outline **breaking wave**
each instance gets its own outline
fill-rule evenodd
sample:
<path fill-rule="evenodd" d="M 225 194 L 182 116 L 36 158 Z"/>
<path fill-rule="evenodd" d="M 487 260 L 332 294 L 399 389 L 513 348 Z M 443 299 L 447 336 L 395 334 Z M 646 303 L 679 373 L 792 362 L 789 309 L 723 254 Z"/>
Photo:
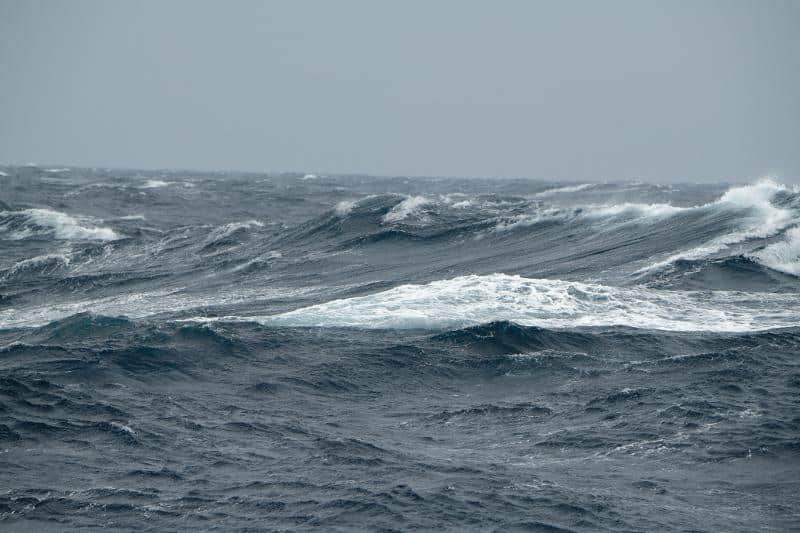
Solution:
<path fill-rule="evenodd" d="M 759 251 L 752 253 L 748 257 L 771 269 L 796 276 L 800 276 L 800 227 L 795 227 L 790 229 L 786 232 L 784 240 L 769 245 Z"/>
<path fill-rule="evenodd" d="M 90 217 L 69 215 L 58 211 L 40 208 L 33 208 L 19 211 L 0 211 L 0 238 L 15 240 L 44 237 L 49 237 L 62 240 L 86 240 L 109 241 L 119 239 L 119 235 L 112 229 L 95 225 Z"/>
<path fill-rule="evenodd" d="M 275 326 L 306 327 L 339 327 L 377 329 L 426 329 L 441 330 L 466 327 L 497 321 L 511 321 L 522 325 L 555 328 L 603 326 L 627 326 L 645 329 L 676 331 L 751 331 L 800 325 L 800 295 L 781 295 L 718 291 L 712 293 L 688 291 L 666 291 L 642 288 L 625 288 L 549 279 L 531 279 L 505 274 L 472 275 L 437 281 L 424 285 L 403 285 L 372 295 L 336 300 L 276 315 L 248 319 Z"/>
<path fill-rule="evenodd" d="M 383 223 L 391 223 L 403 221 L 417 211 L 421 207 L 430 203 L 430 200 L 422 196 L 412 196 L 405 199 L 398 204 L 383 217 Z"/>
<path fill-rule="evenodd" d="M 773 236 L 799 220 L 793 209 L 774 205 L 773 200 L 777 195 L 788 191 L 787 187 L 769 179 L 764 179 L 752 185 L 731 188 L 717 201 L 692 209 L 699 210 L 734 210 L 742 212 L 739 219 L 739 227 L 733 231 L 714 238 L 698 246 L 680 251 L 640 269 L 639 273 L 661 269 L 680 260 L 695 260 L 707 257 L 753 239 L 761 239 Z"/>

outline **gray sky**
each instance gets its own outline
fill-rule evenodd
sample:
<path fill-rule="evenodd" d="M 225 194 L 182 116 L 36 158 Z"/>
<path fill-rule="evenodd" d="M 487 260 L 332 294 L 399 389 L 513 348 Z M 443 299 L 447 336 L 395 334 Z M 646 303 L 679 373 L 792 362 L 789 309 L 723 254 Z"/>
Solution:
<path fill-rule="evenodd" d="M 785 181 L 800 182 L 800 1 L 483 1 L 125 1 L 80 1 L 0 0 L 0 161 L 132 167 L 344 172 L 402 175 L 518 176 L 558 179 L 626 179 L 685 180 L 745 178 L 775 172 Z"/>

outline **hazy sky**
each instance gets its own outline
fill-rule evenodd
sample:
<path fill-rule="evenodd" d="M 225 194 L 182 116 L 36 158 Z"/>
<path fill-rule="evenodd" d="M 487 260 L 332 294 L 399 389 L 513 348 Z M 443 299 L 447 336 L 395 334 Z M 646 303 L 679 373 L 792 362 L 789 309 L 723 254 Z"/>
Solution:
<path fill-rule="evenodd" d="M 339 172 L 408 175 L 517 176 L 559 179 L 739 179 L 775 172 L 786 181 L 800 181 L 800 1 L 487 1 L 150 1 L 68 1 L 0 0 L 0 162 L 134 167 Z"/>

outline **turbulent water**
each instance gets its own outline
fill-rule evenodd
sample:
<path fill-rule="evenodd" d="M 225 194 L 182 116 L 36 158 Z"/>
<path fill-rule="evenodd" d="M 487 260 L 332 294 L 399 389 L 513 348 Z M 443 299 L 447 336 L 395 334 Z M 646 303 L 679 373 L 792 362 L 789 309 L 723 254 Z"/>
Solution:
<path fill-rule="evenodd" d="M 125 529 L 410 530 L 415 529 L 573 531 L 670 530 L 783 531 L 800 525 L 800 190 L 767 179 L 744 185 L 656 185 L 637 183 L 549 183 L 521 180 L 396 179 L 349 176 L 211 174 L 28 167 L 2 167 L 0 186 L 0 528 L 27 530 Z"/>

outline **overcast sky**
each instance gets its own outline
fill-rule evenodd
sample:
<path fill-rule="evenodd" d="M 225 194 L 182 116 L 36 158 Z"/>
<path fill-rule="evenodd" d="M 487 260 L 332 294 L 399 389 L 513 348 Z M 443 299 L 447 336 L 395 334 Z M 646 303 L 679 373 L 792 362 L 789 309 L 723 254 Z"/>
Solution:
<path fill-rule="evenodd" d="M 336 172 L 398 175 L 513 176 L 552 179 L 642 179 L 665 180 L 742 179 L 774 172 L 786 181 L 800 182 L 800 1 L 486 1 L 151 1 L 79 1 L 0 0 L 0 162 L 132 167 Z"/>

